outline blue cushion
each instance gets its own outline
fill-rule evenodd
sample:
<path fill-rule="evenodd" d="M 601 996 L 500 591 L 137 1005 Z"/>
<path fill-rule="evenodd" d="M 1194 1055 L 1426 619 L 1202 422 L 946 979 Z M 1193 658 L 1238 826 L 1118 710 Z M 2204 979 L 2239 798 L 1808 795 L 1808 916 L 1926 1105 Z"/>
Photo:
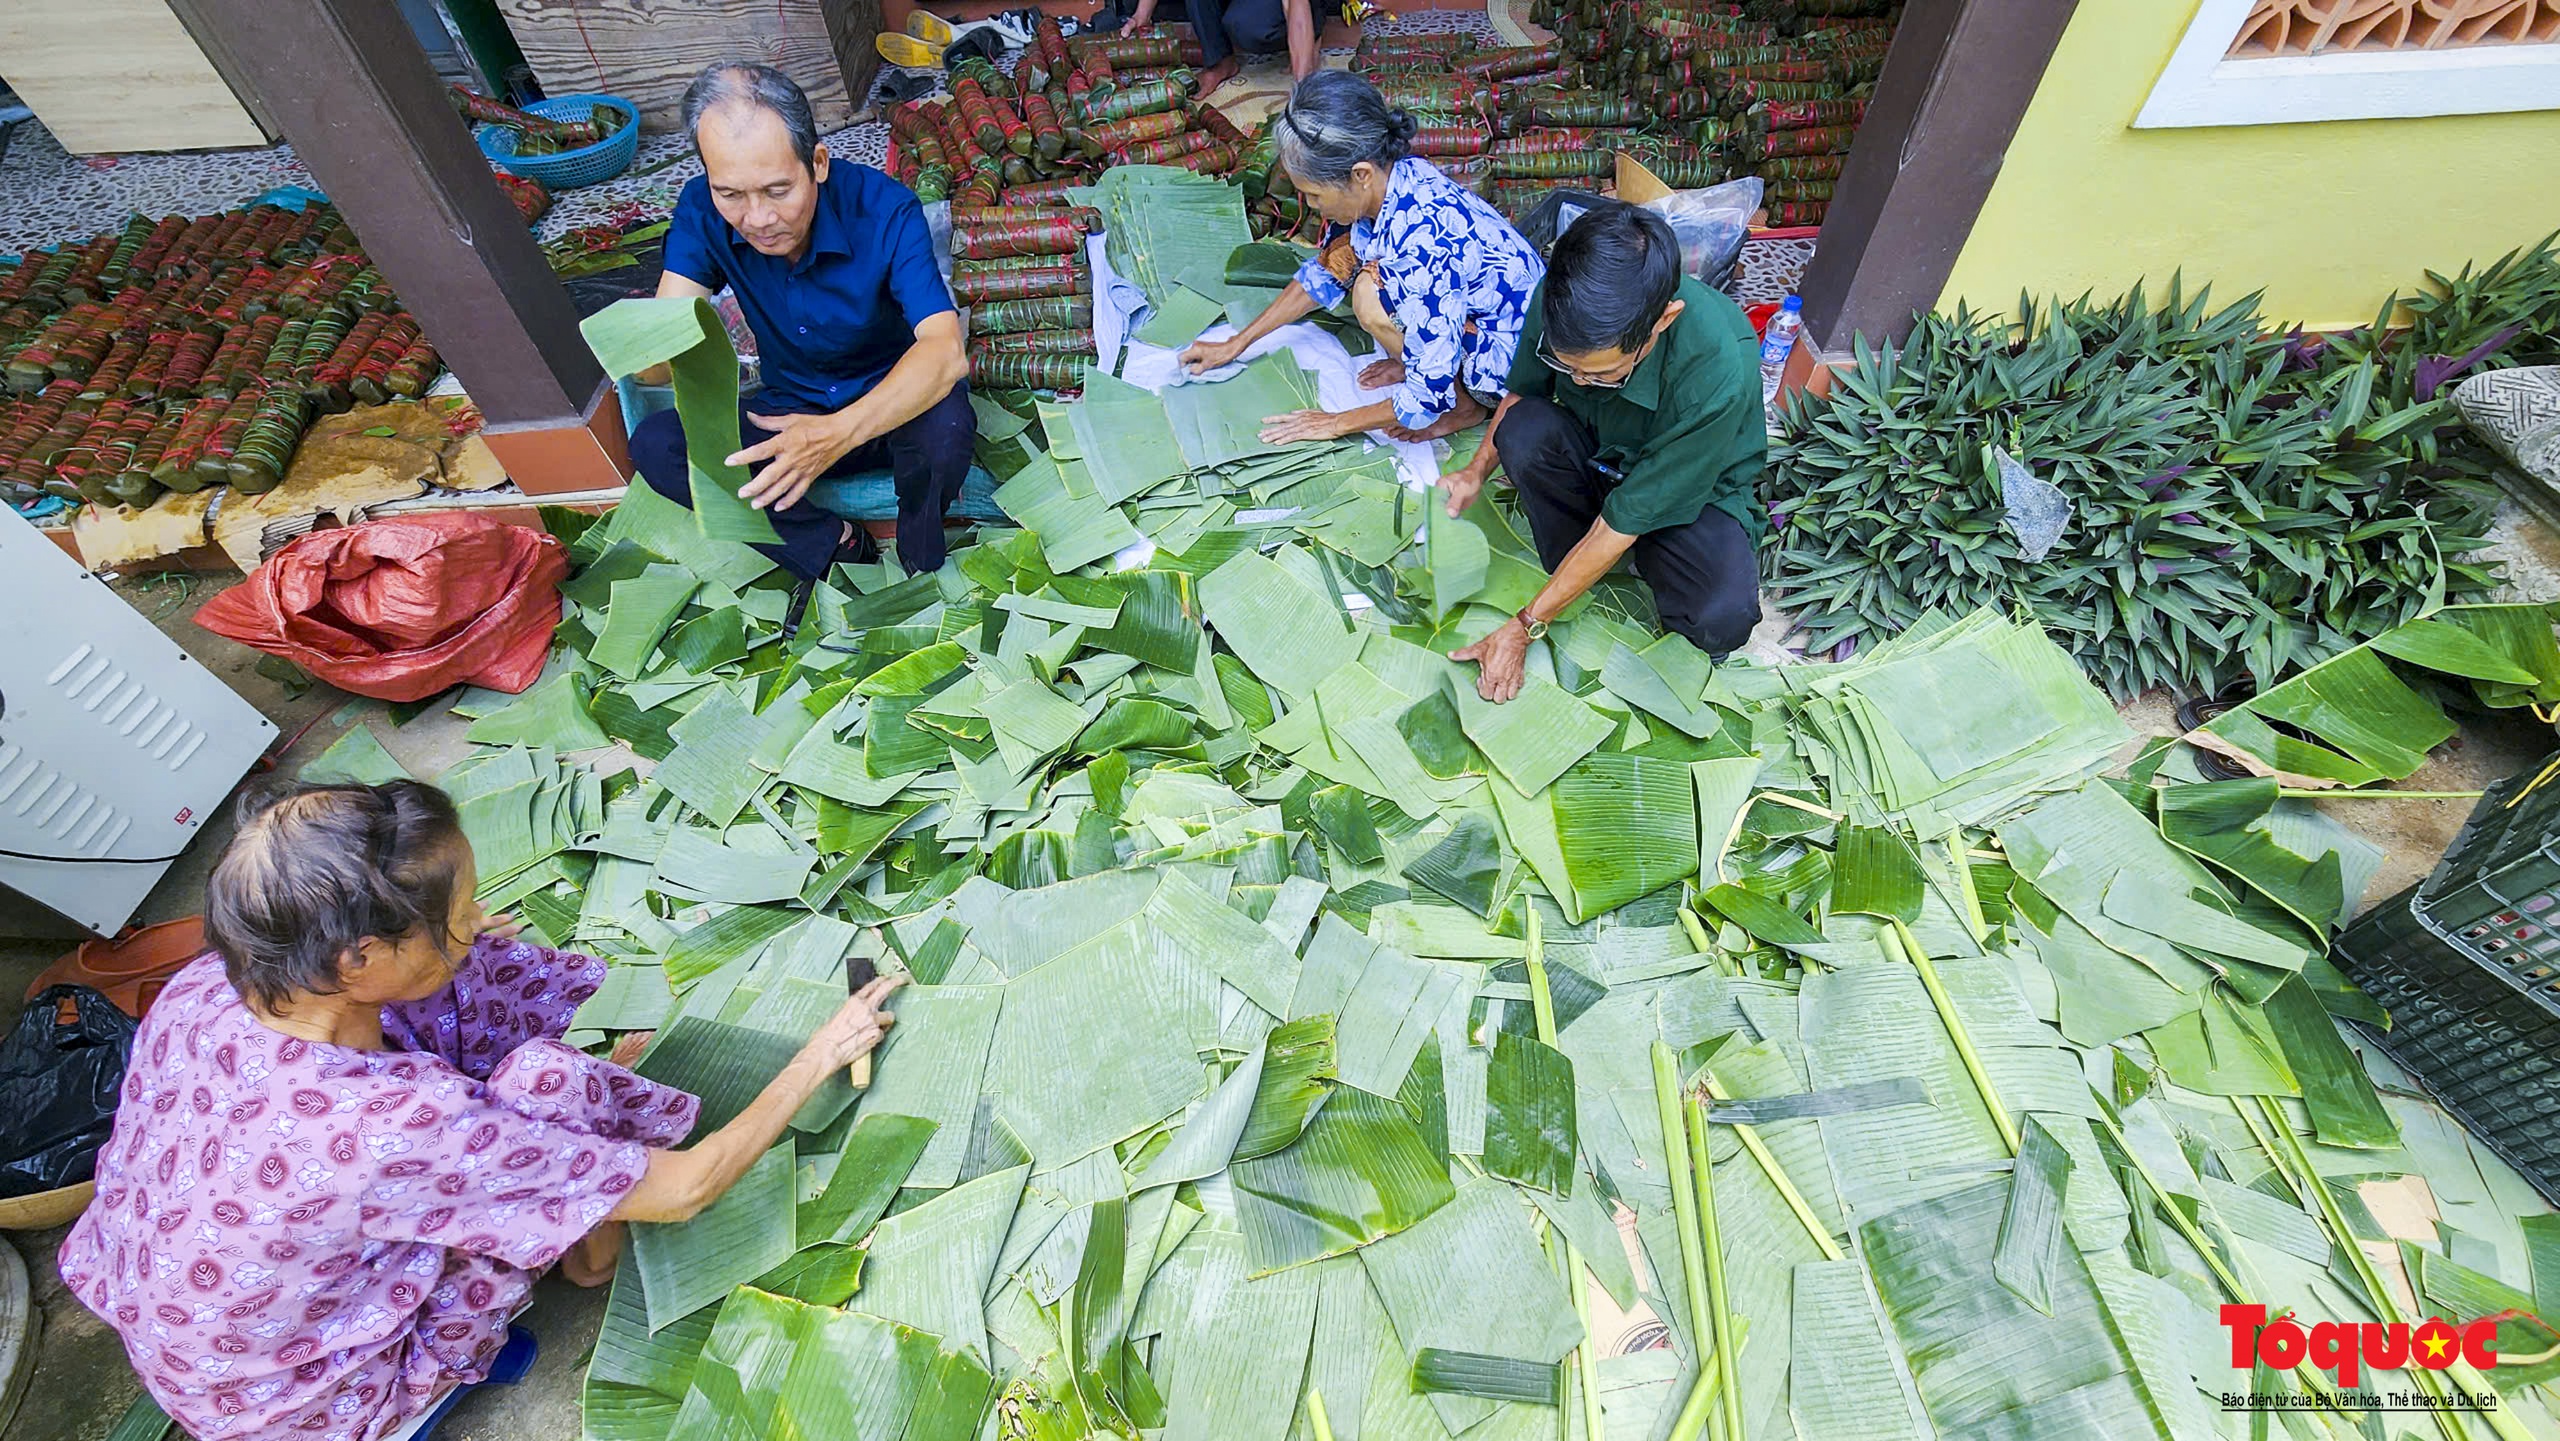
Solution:
<path fill-rule="evenodd" d="M 895 520 L 897 511 L 893 474 L 886 468 L 816 482 L 806 497 L 821 508 L 845 518 L 861 522 Z M 998 483 L 988 470 L 973 464 L 949 516 L 953 519 L 980 523 L 1012 524 L 992 499 Z M 617 382 L 626 426 L 636 427 L 641 418 L 674 407 L 671 387 L 643 386 L 626 376 Z"/>

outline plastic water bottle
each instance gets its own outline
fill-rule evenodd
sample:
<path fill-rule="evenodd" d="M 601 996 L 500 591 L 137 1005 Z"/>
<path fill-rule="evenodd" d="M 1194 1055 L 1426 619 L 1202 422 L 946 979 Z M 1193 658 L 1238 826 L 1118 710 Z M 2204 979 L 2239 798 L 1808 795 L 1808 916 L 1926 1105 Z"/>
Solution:
<path fill-rule="evenodd" d="M 1784 371 L 1802 324 L 1802 302 L 1800 296 L 1789 295 L 1779 311 L 1768 321 L 1760 351 L 1761 373 L 1764 407 L 1774 401 L 1780 387 Z"/>

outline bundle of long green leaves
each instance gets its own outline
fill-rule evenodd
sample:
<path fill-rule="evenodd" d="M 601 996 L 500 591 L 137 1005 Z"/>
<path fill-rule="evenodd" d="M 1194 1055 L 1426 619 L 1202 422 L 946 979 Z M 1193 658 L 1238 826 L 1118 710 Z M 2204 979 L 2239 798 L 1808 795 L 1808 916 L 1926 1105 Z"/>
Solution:
<path fill-rule="evenodd" d="M 1815 648 L 1868 645 L 1899 632 L 1928 611 L 1997 604 L 2031 613 L 2118 697 L 2164 683 L 2211 694 L 2246 676 L 2262 687 L 2442 603 L 2485 594 L 2496 575 L 2478 556 L 2497 501 L 2492 456 L 2463 431 L 2446 386 L 2423 383 L 2458 366 L 2544 361 L 2560 336 L 2560 260 L 2550 242 L 2390 302 L 2374 325 L 2322 343 L 2282 333 L 2250 298 L 2218 309 L 2174 280 L 2158 305 L 2139 286 L 2116 301 L 2021 302 L 2016 321 L 1971 312 L 1926 316 L 1900 346 L 1860 346 L 1827 397 L 1797 396 L 1771 460 L 1772 585 L 1779 601 L 1802 612 Z M 2073 511 L 2056 547 L 2031 561 L 2008 524 L 1995 447 L 2062 491 Z"/>

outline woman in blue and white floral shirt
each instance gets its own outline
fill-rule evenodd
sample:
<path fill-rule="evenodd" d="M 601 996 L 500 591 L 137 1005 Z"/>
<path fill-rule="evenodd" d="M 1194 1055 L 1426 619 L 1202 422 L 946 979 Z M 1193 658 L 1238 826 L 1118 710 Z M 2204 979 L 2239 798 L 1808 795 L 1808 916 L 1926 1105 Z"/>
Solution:
<path fill-rule="evenodd" d="M 1370 81 L 1349 72 L 1321 71 L 1300 82 L 1274 123 L 1279 158 L 1303 198 L 1329 222 L 1328 242 L 1260 316 L 1229 339 L 1197 342 L 1182 353 L 1183 363 L 1197 373 L 1228 365 L 1266 334 L 1350 296 L 1356 316 L 1387 356 L 1361 372 L 1364 387 L 1395 386 L 1391 398 L 1346 412 L 1305 411 L 1269 418 L 1260 437 L 1267 443 L 1322 440 L 1382 429 L 1401 439 L 1431 439 L 1479 423 L 1500 397 L 1543 266 L 1532 245 L 1491 206 L 1426 160 L 1406 154 L 1417 124 L 1407 111 L 1389 106 Z"/>

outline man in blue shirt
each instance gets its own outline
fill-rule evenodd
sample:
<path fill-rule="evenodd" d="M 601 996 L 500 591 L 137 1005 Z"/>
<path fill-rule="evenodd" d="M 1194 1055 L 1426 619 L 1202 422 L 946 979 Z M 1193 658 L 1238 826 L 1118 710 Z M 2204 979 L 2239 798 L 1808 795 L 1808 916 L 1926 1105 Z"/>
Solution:
<path fill-rule="evenodd" d="M 800 501 L 814 481 L 889 466 L 898 498 L 898 559 L 913 574 L 938 570 L 946 555 L 943 521 L 968 472 L 975 429 L 962 327 L 937 266 L 922 209 L 914 194 L 877 169 L 831 162 L 802 89 L 771 66 L 725 62 L 702 71 L 684 96 L 683 114 L 707 173 L 682 189 L 666 237 L 659 297 L 694 298 L 731 288 L 757 340 L 764 389 L 739 401 L 743 447 L 728 462 L 754 468 L 741 496 L 769 514 L 782 543 L 758 547 L 803 580 L 822 578 L 835 563 L 876 560 L 877 543 L 859 527 Z M 680 418 L 668 410 L 648 417 L 631 434 L 633 461 L 654 490 L 689 505 L 689 473 Z"/>

